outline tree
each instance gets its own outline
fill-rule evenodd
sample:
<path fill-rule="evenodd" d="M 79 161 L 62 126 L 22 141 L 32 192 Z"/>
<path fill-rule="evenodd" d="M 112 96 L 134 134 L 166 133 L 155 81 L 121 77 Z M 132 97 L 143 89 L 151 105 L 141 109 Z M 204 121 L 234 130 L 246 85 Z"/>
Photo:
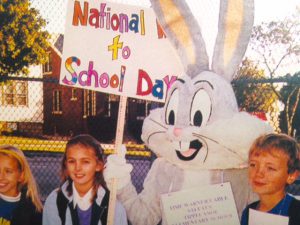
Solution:
<path fill-rule="evenodd" d="M 41 17 L 36 9 L 30 7 L 30 2 L 27 0 L 2 0 L 0 4 L 0 78 L 6 77 L 10 74 L 28 74 L 28 67 L 31 65 L 35 65 L 46 62 L 47 56 L 46 52 L 49 45 L 48 41 L 49 35 L 48 31 L 43 30 L 46 24 L 45 20 Z"/>
<path fill-rule="evenodd" d="M 285 63 L 295 64 L 294 59 L 298 65 L 300 61 L 300 8 L 297 8 L 295 14 L 281 21 L 273 21 L 269 23 L 263 23 L 260 25 L 254 27 L 250 43 L 250 45 L 257 55 L 258 63 L 265 67 L 266 75 L 271 79 L 280 77 L 280 69 Z M 294 130 L 293 125 L 293 119 L 295 116 L 298 106 L 300 97 L 297 90 L 294 88 L 289 89 L 290 93 L 286 94 L 287 88 L 284 92 L 284 95 L 277 86 L 272 83 L 272 89 L 279 99 L 284 105 L 284 111 L 286 112 L 285 121 L 287 127 L 286 131 L 289 135 L 293 135 L 292 131 Z M 292 100 L 294 97 L 297 99 Z"/>
<path fill-rule="evenodd" d="M 285 105 L 284 109 L 281 113 L 280 118 L 280 123 L 281 129 L 287 133 L 291 134 L 294 136 L 299 136 L 300 138 L 300 103 L 299 105 L 300 97 L 300 71 L 292 76 L 288 76 L 288 81 L 286 85 L 284 85 L 280 91 L 281 95 L 288 104 Z M 287 121 L 288 123 L 285 122 Z"/>
<path fill-rule="evenodd" d="M 264 70 L 259 68 L 254 62 L 247 58 L 242 61 L 241 66 L 237 72 L 237 75 L 233 82 L 233 86 L 236 96 L 239 107 L 241 110 L 251 112 L 265 112 L 263 113 L 269 112 L 272 108 L 273 103 L 277 100 L 277 96 L 274 93 L 270 84 L 265 81 L 265 75 Z"/>
<path fill-rule="evenodd" d="M 300 8 L 297 8 L 296 13 L 290 17 L 286 18 L 282 21 L 274 21 L 267 23 L 263 23 L 257 26 L 254 26 L 253 31 L 251 36 L 250 45 L 253 50 L 258 54 L 258 63 L 263 64 L 267 70 L 267 74 L 272 78 L 279 75 L 278 72 L 281 66 L 294 56 L 297 60 L 299 64 L 300 60 L 299 58 L 300 54 Z"/>

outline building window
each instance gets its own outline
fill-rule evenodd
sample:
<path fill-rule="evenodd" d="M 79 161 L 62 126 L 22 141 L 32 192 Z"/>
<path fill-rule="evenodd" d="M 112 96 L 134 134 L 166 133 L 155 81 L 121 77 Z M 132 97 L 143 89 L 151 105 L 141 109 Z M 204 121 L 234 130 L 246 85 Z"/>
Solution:
<path fill-rule="evenodd" d="M 136 102 L 137 106 L 136 119 L 139 120 L 144 120 L 147 115 L 148 115 L 148 104 L 145 100 L 141 100 L 139 98 Z"/>
<path fill-rule="evenodd" d="M 118 95 L 108 94 L 110 95 L 107 95 L 106 103 L 104 108 L 105 112 L 105 115 L 108 117 L 113 117 L 118 116 L 118 109 L 120 98 Z"/>
<path fill-rule="evenodd" d="M 2 86 L 2 101 L 3 105 L 22 106 L 27 106 L 28 100 L 28 83 L 25 81 L 12 81 Z"/>
<path fill-rule="evenodd" d="M 104 101 L 104 104 L 102 110 L 103 108 L 103 115 L 107 117 L 111 116 L 110 115 L 110 109 L 109 98 L 109 94 L 105 94 L 103 97 Z"/>
<path fill-rule="evenodd" d="M 73 88 L 72 88 L 71 92 L 72 91 L 71 95 L 71 99 L 69 100 L 73 101 L 76 101 L 77 99 L 77 89 Z"/>
<path fill-rule="evenodd" d="M 57 90 L 54 90 L 53 93 L 53 114 L 62 114 L 62 96 L 61 91 Z"/>
<path fill-rule="evenodd" d="M 52 71 L 52 63 L 51 52 L 49 52 L 47 56 L 47 60 L 45 64 L 43 64 L 43 69 L 42 67 L 43 71 L 43 74 L 51 73 Z"/>
<path fill-rule="evenodd" d="M 83 114 L 83 118 L 87 118 L 89 116 L 96 116 L 96 91 L 84 90 L 84 105 Z"/>

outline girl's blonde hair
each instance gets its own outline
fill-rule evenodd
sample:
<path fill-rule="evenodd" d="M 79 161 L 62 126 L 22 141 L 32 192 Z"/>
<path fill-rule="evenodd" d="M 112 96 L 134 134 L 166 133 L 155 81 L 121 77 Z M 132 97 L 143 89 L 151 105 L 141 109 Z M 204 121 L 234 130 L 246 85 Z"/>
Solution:
<path fill-rule="evenodd" d="M 23 181 L 18 184 L 18 189 L 20 192 L 25 191 L 26 193 L 26 197 L 31 199 L 37 210 L 37 211 L 41 212 L 43 207 L 41 202 L 40 199 L 35 179 L 31 172 L 31 170 L 25 156 L 22 151 L 15 147 L 10 145 L 3 145 L 1 146 L 0 147 L 0 154 L 14 159 L 17 161 L 19 170 L 24 173 L 24 176 Z"/>

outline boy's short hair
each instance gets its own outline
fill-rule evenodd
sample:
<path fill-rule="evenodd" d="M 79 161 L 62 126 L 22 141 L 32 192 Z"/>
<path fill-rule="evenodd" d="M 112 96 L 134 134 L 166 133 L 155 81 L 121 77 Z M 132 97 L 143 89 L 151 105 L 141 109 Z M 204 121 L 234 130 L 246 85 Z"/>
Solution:
<path fill-rule="evenodd" d="M 249 158 L 255 152 L 261 151 L 265 151 L 278 150 L 284 152 L 288 157 L 288 174 L 292 173 L 296 171 L 300 171 L 300 149 L 299 145 L 295 139 L 285 134 L 280 134 L 273 133 L 269 134 L 263 135 L 257 138 L 252 145 L 249 152 Z"/>

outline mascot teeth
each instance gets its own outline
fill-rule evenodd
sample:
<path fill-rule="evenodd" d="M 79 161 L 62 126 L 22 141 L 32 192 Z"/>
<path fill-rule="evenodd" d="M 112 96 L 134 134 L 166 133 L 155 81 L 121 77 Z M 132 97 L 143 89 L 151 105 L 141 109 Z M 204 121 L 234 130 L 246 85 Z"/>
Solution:
<path fill-rule="evenodd" d="M 179 142 L 180 150 L 178 149 L 176 149 L 176 153 L 178 158 L 185 161 L 189 161 L 194 159 L 197 155 L 202 146 L 201 142 L 198 141 L 200 140 L 194 140 L 190 142 Z"/>
<path fill-rule="evenodd" d="M 177 142 L 173 142 L 174 146 L 174 149 L 178 151 L 183 152 L 188 150 L 190 145 L 190 142 L 186 142 L 181 141 Z"/>

